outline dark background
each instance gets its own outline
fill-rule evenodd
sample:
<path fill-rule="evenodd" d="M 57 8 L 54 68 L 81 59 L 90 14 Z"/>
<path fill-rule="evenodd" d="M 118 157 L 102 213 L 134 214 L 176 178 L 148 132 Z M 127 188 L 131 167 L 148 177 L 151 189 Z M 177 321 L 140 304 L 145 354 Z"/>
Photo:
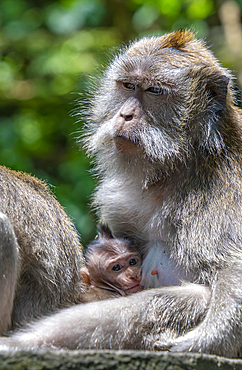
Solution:
<path fill-rule="evenodd" d="M 206 0 L 67 0 L 58 1 L 38 0 L 0 0 L 0 50 L 1 54 L 0 71 L 0 164 L 19 170 L 26 171 L 50 183 L 55 194 L 68 213 L 73 219 L 82 237 L 84 245 L 94 237 L 96 231 L 95 224 L 95 216 L 90 207 L 90 199 L 95 183 L 89 172 L 91 166 L 78 142 L 82 126 L 81 116 L 76 115 L 79 100 L 86 101 L 90 88 L 90 76 L 97 75 L 110 58 L 114 50 L 131 40 L 146 35 L 159 35 L 176 29 L 189 27 L 197 31 L 197 36 L 205 39 L 223 65 L 231 69 L 237 77 L 237 87 L 242 87 L 242 33 L 241 22 L 242 0 L 232 1 Z"/>

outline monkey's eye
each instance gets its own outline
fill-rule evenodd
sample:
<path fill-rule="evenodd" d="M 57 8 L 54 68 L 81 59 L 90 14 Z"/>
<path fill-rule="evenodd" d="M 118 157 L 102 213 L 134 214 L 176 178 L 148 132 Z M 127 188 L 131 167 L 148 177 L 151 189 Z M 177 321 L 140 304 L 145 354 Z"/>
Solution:
<path fill-rule="evenodd" d="M 131 90 L 135 90 L 136 87 L 135 84 L 129 83 L 123 83 L 123 86 L 127 89 Z"/>
<path fill-rule="evenodd" d="M 159 87 L 150 87 L 145 91 L 152 92 L 150 93 L 161 95 L 167 93 L 167 90 L 164 89 Z"/>
<path fill-rule="evenodd" d="M 132 267 L 133 266 L 137 264 L 138 262 L 138 260 L 134 258 L 130 260 L 129 263 Z"/>
<path fill-rule="evenodd" d="M 114 271 L 120 271 L 122 267 L 120 266 L 122 265 L 117 264 L 113 266 L 112 269 Z"/>

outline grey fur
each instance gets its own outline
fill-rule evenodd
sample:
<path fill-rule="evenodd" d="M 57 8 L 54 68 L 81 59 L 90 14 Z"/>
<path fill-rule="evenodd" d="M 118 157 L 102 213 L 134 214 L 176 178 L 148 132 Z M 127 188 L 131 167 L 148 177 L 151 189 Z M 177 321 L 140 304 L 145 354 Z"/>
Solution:
<path fill-rule="evenodd" d="M 0 286 L 1 305 L 0 322 L 0 333 L 6 332 L 10 328 L 18 327 L 24 323 L 45 314 L 52 312 L 58 308 L 68 306 L 76 301 L 80 293 L 78 285 L 79 277 L 78 272 L 82 262 L 82 249 L 78 235 L 71 221 L 67 216 L 62 208 L 44 183 L 24 173 L 12 171 L 4 167 L 0 167 L 0 269 L 1 273 Z"/>
<path fill-rule="evenodd" d="M 2 348 L 14 347 L 21 348 L 51 347 L 74 348 L 152 349 L 201 352 L 233 357 L 241 356 L 242 342 L 242 185 L 241 109 L 235 108 L 231 74 L 223 68 L 202 41 L 195 40 L 191 32 L 182 30 L 160 37 L 146 38 L 134 43 L 118 55 L 105 73 L 91 106 L 87 127 L 86 146 L 90 154 L 96 157 L 96 169 L 100 180 L 94 198 L 94 204 L 98 210 L 101 220 L 109 225 L 115 237 L 127 237 L 132 238 L 143 256 L 143 270 L 148 287 L 163 286 L 125 297 L 82 305 L 62 311 L 32 325 L 23 332 L 1 341 Z M 149 272 L 158 264 L 166 265 L 165 275 L 169 279 L 158 280 L 156 276 L 150 277 Z M 168 286 L 175 278 L 179 281 L 176 286 Z"/>

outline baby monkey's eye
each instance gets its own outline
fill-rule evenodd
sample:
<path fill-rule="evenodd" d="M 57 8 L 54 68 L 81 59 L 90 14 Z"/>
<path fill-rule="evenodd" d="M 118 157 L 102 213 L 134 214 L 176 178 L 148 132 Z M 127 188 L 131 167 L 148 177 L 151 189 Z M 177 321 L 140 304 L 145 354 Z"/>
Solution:
<path fill-rule="evenodd" d="M 129 263 L 132 267 L 133 266 L 137 264 L 138 262 L 138 260 L 134 258 L 130 260 Z"/>
<path fill-rule="evenodd" d="M 151 93 L 161 95 L 167 93 L 167 90 L 164 89 L 160 87 L 148 87 L 150 88 L 146 89 L 146 91 L 151 92 Z"/>
<path fill-rule="evenodd" d="M 131 90 L 135 90 L 136 86 L 135 84 L 131 83 L 123 83 L 123 86 L 127 89 Z"/>
<path fill-rule="evenodd" d="M 113 271 L 117 271 L 121 270 L 121 265 L 117 264 L 113 266 L 112 269 Z"/>

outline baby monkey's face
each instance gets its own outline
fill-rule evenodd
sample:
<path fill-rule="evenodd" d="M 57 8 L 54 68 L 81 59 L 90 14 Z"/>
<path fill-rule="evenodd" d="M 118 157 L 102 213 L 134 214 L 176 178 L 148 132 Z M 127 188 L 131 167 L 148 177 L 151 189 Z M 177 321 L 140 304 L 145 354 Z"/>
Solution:
<path fill-rule="evenodd" d="M 139 254 L 134 252 L 127 252 L 116 256 L 107 256 L 107 262 L 108 264 L 107 269 L 108 279 L 113 285 L 117 286 L 123 290 L 126 295 L 130 294 L 135 293 L 142 290 L 142 286 L 140 285 L 141 281 L 141 259 Z"/>

